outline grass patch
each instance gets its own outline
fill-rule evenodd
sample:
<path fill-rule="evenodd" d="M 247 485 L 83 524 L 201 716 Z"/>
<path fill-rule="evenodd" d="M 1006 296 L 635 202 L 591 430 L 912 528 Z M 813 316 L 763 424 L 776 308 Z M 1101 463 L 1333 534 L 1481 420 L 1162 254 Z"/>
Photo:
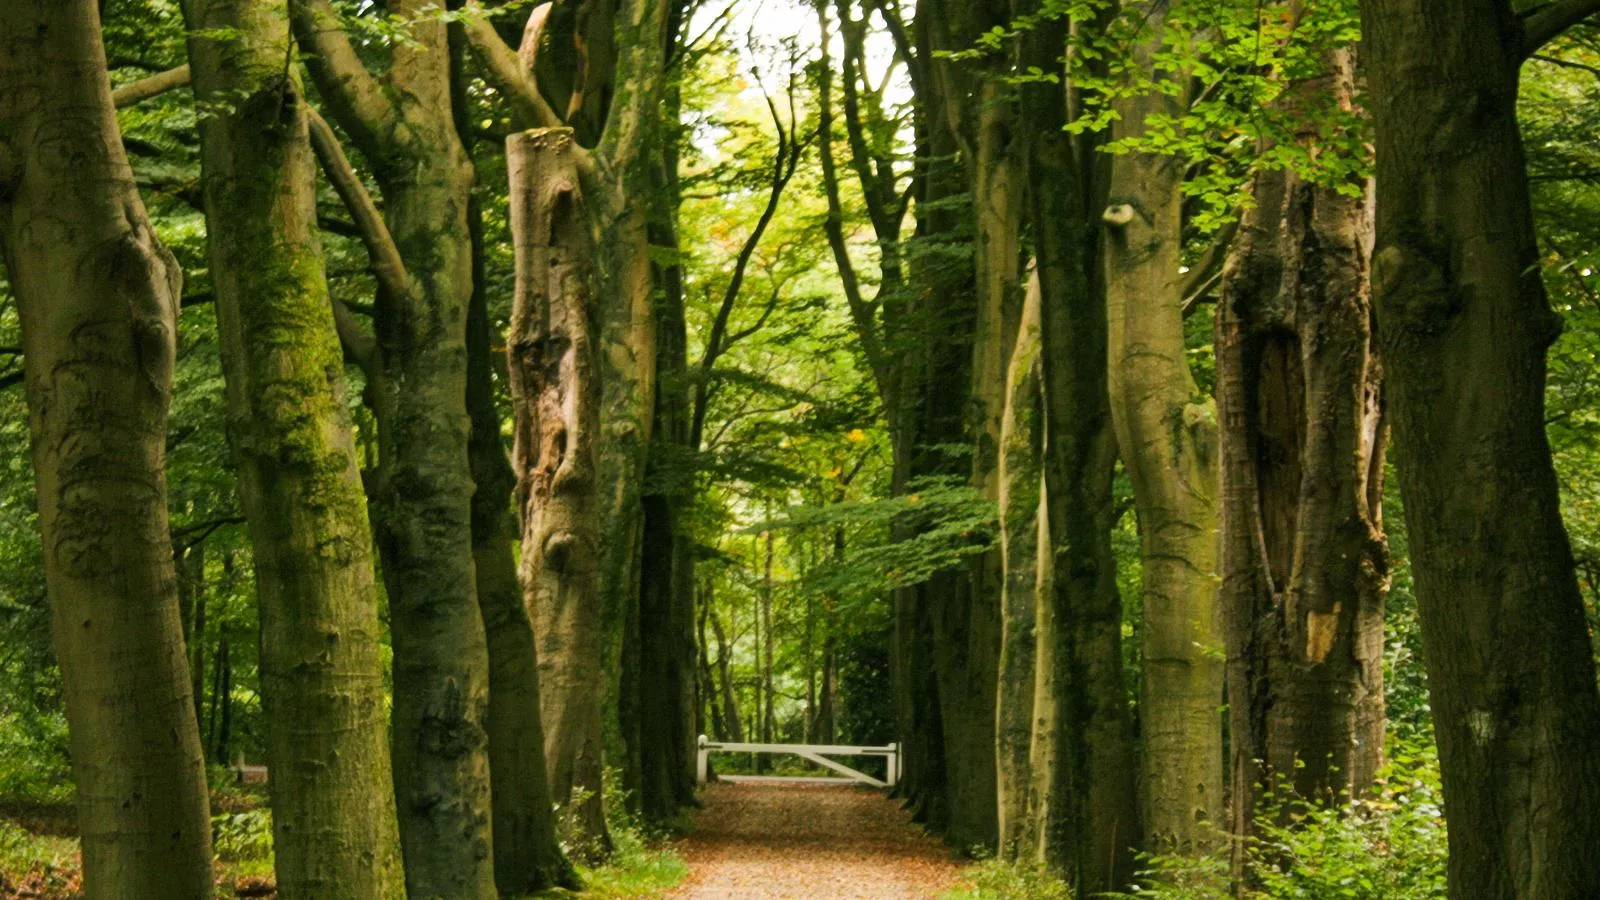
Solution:
<path fill-rule="evenodd" d="M 941 895 L 940 900 L 1071 900 L 1071 891 L 1065 882 L 1048 871 L 1042 865 L 987 859 L 973 865 L 962 873 L 962 885 Z"/>
<path fill-rule="evenodd" d="M 687 866 L 674 850 L 661 841 L 649 839 L 635 827 L 621 827 L 612 831 L 615 851 L 607 862 L 595 868 L 579 867 L 587 889 L 582 896 L 600 898 L 648 898 L 661 896 L 679 884 L 688 874 Z"/>

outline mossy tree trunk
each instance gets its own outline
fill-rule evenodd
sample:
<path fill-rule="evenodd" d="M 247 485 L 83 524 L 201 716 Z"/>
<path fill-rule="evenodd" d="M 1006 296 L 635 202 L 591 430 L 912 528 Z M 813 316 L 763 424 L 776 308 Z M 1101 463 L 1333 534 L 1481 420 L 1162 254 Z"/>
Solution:
<path fill-rule="evenodd" d="M 1507 0 L 1364 0 L 1362 59 L 1376 131 L 1376 243 L 1371 278 L 1387 405 L 1392 421 L 1449 823 L 1451 897 L 1479 900 L 1600 896 L 1600 724 L 1600 692 L 1544 424 L 1546 352 L 1561 328 L 1542 281 L 1522 142 L 1516 114 L 1520 65 L 1547 40 L 1596 11 L 1595 2 L 1545 3 L 1519 16 Z"/>
<path fill-rule="evenodd" d="M 1121 652 L 1122 612 L 1109 533 L 1114 522 L 1112 478 L 1116 456 L 1107 379 L 1108 323 L 1098 237 L 1100 214 L 1105 205 L 1108 158 L 1098 152 L 1093 138 L 1068 135 L 1066 90 L 1060 82 L 1037 81 L 1020 86 L 1031 225 L 1040 284 L 1045 438 L 1044 466 L 1053 573 L 1051 614 L 1040 617 L 1039 688 L 1035 714 L 1041 724 L 1034 755 L 1044 860 L 1060 868 L 1079 894 L 1125 889 L 1133 873 L 1133 855 L 1140 833 L 1135 773 L 1137 761 Z M 1020 65 L 1058 71 L 1070 24 L 1057 18 L 1021 37 Z M 1016 13 L 1037 13 L 1036 3 L 1023 2 Z M 1099 28 L 1092 19 L 1075 27 Z"/>
<path fill-rule="evenodd" d="M 341 360 L 316 227 L 315 161 L 309 140 L 305 99 L 289 59 L 287 2 L 239 4 L 189 0 L 184 4 L 196 98 L 216 108 L 200 122 L 210 255 L 229 408 L 229 434 L 254 551 L 260 610 L 262 684 L 278 891 L 285 898 L 384 898 L 399 895 L 403 882 L 388 738 L 371 533 L 354 444 Z"/>
<path fill-rule="evenodd" d="M 486 638 L 476 593 L 471 507 L 474 490 L 468 452 L 466 321 L 472 294 L 472 256 L 468 213 L 474 171 L 455 128 L 446 24 L 429 11 L 432 0 L 395 0 L 387 5 L 406 33 L 392 44 L 383 76 L 369 72 L 328 0 L 290 0 L 296 35 L 327 109 L 367 160 L 385 201 L 381 220 L 336 146 L 318 148 L 343 198 L 356 209 L 381 282 L 365 362 L 380 441 L 380 461 L 371 489 L 371 509 L 390 605 L 394 656 L 393 761 L 408 892 L 412 897 L 494 897 L 486 720 L 489 687 Z"/>
<path fill-rule="evenodd" d="M 164 458 L 181 278 L 177 263 L 155 236 L 134 183 L 116 123 L 96 4 L 90 0 L 31 0 L 9 4 L 0 21 L 0 160 L 0 246 L 21 322 L 45 577 L 53 611 L 56 653 L 62 672 L 80 824 L 85 895 L 92 900 L 145 900 L 211 897 L 212 862 L 207 794 L 177 598 L 168 518 Z"/>
<path fill-rule="evenodd" d="M 1036 278 L 1031 278 L 1007 375 L 1007 390 L 999 453 L 1000 506 L 1002 517 L 1001 544 L 1005 575 L 1002 598 L 1002 637 L 996 708 L 996 741 L 999 849 L 1002 858 L 1031 861 L 1037 858 L 1039 834 L 1032 767 L 1039 604 L 1048 597 L 1049 583 L 1044 567 L 1048 559 L 1040 550 L 1049 547 L 1047 520 L 1043 514 L 1043 447 L 1039 289 Z"/>

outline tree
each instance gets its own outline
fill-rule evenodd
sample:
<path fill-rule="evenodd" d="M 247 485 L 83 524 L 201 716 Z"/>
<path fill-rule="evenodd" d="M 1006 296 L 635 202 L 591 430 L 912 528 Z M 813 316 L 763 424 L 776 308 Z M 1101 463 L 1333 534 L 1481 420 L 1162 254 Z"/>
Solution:
<path fill-rule="evenodd" d="M 1135 776 L 1136 756 L 1121 653 L 1122 611 L 1110 538 L 1113 521 L 1112 480 L 1116 455 L 1108 380 L 1108 320 L 1104 282 L 1099 276 L 1100 220 L 1106 205 L 1109 158 L 1098 152 L 1102 139 L 1091 132 L 1069 135 L 1063 55 L 1071 28 L 1104 34 L 1110 12 L 1076 19 L 1049 17 L 1020 37 L 1019 66 L 1060 74 L 1056 79 L 1029 80 L 1019 88 L 1030 223 L 1040 281 L 1045 484 L 1053 572 L 1051 617 L 1039 633 L 1038 665 L 1046 667 L 1035 703 L 1039 730 L 1034 758 L 1045 859 L 1063 871 L 1079 893 L 1123 889 L 1132 874 L 1132 853 L 1140 832 Z M 1038 14 L 1037 4 L 1023 3 L 1013 11 L 1018 15 Z"/>
<path fill-rule="evenodd" d="M 96 4 L 87 0 L 12 3 L 1 18 L 0 110 L 0 250 L 18 299 L 46 580 L 54 614 L 55 645 L 63 676 L 79 811 L 86 895 L 93 898 L 207 897 L 212 892 L 210 831 L 206 785 L 180 621 L 168 524 L 164 458 L 181 276 L 175 260 L 156 238 L 133 180 L 116 123 Z"/>
<path fill-rule="evenodd" d="M 315 165 L 309 138 L 306 101 L 290 59 L 287 2 L 242 5 L 190 0 L 184 4 L 197 100 L 206 112 L 200 123 L 213 290 L 216 298 L 241 499 L 249 519 L 260 605 L 261 639 L 260 678 L 265 705 L 278 891 L 284 897 L 394 897 L 403 885 L 390 756 L 371 537 L 316 221 Z"/>
<path fill-rule="evenodd" d="M 1252 175 L 1250 208 L 1246 209 L 1223 270 L 1216 324 L 1218 394 L 1222 410 L 1223 602 L 1227 623 L 1232 784 L 1231 829 L 1246 836 L 1263 792 L 1331 806 L 1358 796 L 1370 786 L 1382 759 L 1385 731 L 1383 689 L 1384 605 L 1388 569 L 1381 514 L 1386 429 L 1367 281 L 1372 210 L 1365 180 L 1358 175 L 1335 183 L 1291 167 L 1264 167 Z M 1294 151 L 1319 153 L 1317 123 L 1352 110 L 1356 85 L 1353 47 L 1314 48 L 1310 71 L 1296 72 L 1273 108 L 1304 121 Z M 1278 141 L 1264 137 L 1258 148 L 1266 155 Z"/>
<path fill-rule="evenodd" d="M 601 422 L 608 439 L 596 445 L 600 455 L 596 486 L 601 528 L 609 538 L 600 549 L 598 595 L 572 598 L 580 606 L 567 610 L 534 603 L 548 764 L 555 802 L 571 805 L 575 792 L 587 796 L 573 824 L 602 848 L 609 846 L 602 806 L 605 684 L 582 676 L 596 660 L 608 680 L 622 675 L 623 633 L 637 619 L 640 501 L 655 395 L 655 328 L 648 234 L 654 144 L 672 4 L 664 0 L 632 0 L 579 23 L 567 6 L 538 6 L 528 20 L 520 55 L 505 44 L 490 22 L 475 10 L 465 21 L 468 37 L 491 82 L 506 95 L 518 128 L 566 127 L 554 108 L 568 109 L 577 139 L 569 148 L 586 223 L 597 237 L 594 248 L 600 377 L 585 389 L 600 390 Z M 555 64 L 575 49 L 583 50 L 575 71 Z M 693 716 L 692 702 L 678 713 L 687 719 Z M 524 591 L 533 588 L 525 563 Z M 692 656 L 683 677 L 693 679 Z M 582 72 L 578 84 L 566 80 Z"/>
<path fill-rule="evenodd" d="M 502 382 L 510 381 L 507 367 L 497 359 L 493 336 L 488 265 L 490 250 L 484 203 L 475 190 L 468 212 L 473 261 L 473 292 L 467 318 L 467 405 L 471 423 L 468 451 L 474 486 L 471 513 L 476 592 L 485 627 L 489 666 L 487 722 L 496 887 L 503 896 L 535 892 L 557 885 L 578 889 L 582 884 L 560 845 L 544 753 L 545 742 L 537 654 L 537 638 L 519 580 L 517 550 L 521 525 L 511 506 L 517 481 L 502 433 L 503 416 L 496 391 L 496 371 Z M 466 66 L 468 50 L 463 26 L 452 22 L 449 32 L 455 129 L 470 153 L 476 143 Z"/>
<path fill-rule="evenodd" d="M 1110 175 L 1103 242 L 1108 313 L 1108 377 L 1112 416 L 1123 466 L 1132 484 L 1141 542 L 1142 648 L 1143 675 L 1140 704 L 1143 849 L 1152 853 L 1193 853 L 1213 845 L 1219 837 L 1223 805 L 1222 729 L 1218 710 L 1223 688 L 1224 651 L 1216 579 L 1219 538 L 1216 403 L 1197 388 L 1187 360 L 1184 324 L 1182 161 L 1168 154 L 1137 150 L 1114 157 Z M 1187 101 L 1182 71 L 1163 71 L 1168 3 L 1157 1 L 1124 6 L 1123 14 L 1142 25 L 1125 62 L 1124 82 L 1154 82 L 1112 102 L 1117 117 L 1110 139 L 1137 141 L 1182 113 Z"/>
<path fill-rule="evenodd" d="M 1446 4 L 1401 0 L 1363 0 L 1360 11 L 1376 138 L 1377 226 L 1371 281 L 1419 607 L 1450 826 L 1451 896 L 1482 898 L 1580 897 L 1600 893 L 1600 757 L 1591 751 L 1600 736 L 1600 695 L 1544 424 L 1545 353 L 1559 329 L 1541 278 L 1516 106 L 1520 64 L 1545 42 L 1598 9 L 1592 0 L 1552 3 L 1518 16 L 1507 0 L 1459 0 Z"/>
<path fill-rule="evenodd" d="M 1050 547 L 1041 464 L 1043 453 L 1039 288 L 1036 276 L 1030 277 L 1016 343 L 1008 366 L 1006 399 L 999 454 L 1000 504 L 1003 514 L 1001 543 L 1005 576 L 1002 595 L 1002 638 L 998 680 L 996 736 L 999 850 L 1004 858 L 1031 861 L 1040 858 L 1042 830 L 1033 767 L 1036 713 L 1050 714 L 1048 710 L 1036 710 L 1036 703 L 1048 704 L 1048 696 L 1036 697 L 1041 686 L 1048 687 L 1049 656 L 1041 666 L 1039 634 L 1050 630 L 1051 556 L 1040 549 Z"/>
<path fill-rule="evenodd" d="M 465 323 L 472 296 L 472 253 L 468 218 L 474 171 L 455 128 L 447 30 L 427 0 L 397 0 L 387 5 L 392 24 L 399 29 L 381 77 L 367 69 L 329 0 L 292 0 L 293 27 L 319 94 L 329 111 L 368 163 L 385 202 L 381 217 L 329 129 L 313 120 L 313 136 L 324 168 L 359 225 L 379 279 L 374 331 L 365 334 L 348 309 L 341 311 L 346 346 L 363 365 L 378 426 L 380 454 L 371 492 L 371 510 L 390 606 L 394 654 L 393 759 L 408 893 L 418 896 L 494 897 L 490 825 L 490 779 L 485 720 L 489 684 L 486 638 L 475 590 L 466 376 Z"/>

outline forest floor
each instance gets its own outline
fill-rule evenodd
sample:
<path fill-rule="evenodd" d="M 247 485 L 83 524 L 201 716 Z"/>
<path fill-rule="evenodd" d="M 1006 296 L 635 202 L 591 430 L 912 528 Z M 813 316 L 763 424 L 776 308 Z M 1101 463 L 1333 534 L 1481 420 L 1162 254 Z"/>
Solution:
<path fill-rule="evenodd" d="M 877 790 L 834 784 L 774 783 L 718 783 L 707 786 L 700 797 L 705 806 L 694 814 L 692 829 L 674 845 L 689 869 L 689 876 L 669 897 L 679 900 L 910 900 L 935 897 L 960 885 L 962 866 L 941 841 L 911 822 L 911 816 Z"/>

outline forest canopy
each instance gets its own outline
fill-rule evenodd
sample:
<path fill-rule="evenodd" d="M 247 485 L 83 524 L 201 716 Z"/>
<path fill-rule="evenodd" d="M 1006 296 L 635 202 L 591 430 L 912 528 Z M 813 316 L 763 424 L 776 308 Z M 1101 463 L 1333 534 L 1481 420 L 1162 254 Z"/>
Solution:
<path fill-rule="evenodd" d="M 689 872 L 668 837 L 723 814 L 696 782 L 703 743 L 894 748 L 850 763 L 972 867 L 948 897 L 1586 898 L 1600 890 L 1600 78 L 1600 0 L 0 0 L 0 896 L 458 898 L 666 895 Z M 817 775 L 792 756 L 718 754 L 711 777 Z"/>

